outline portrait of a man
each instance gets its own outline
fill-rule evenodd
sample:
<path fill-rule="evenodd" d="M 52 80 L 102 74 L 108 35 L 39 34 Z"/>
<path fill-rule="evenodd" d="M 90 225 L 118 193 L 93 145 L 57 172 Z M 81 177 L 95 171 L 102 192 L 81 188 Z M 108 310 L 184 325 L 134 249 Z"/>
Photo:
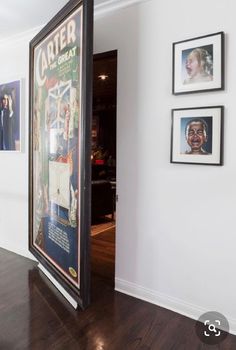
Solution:
<path fill-rule="evenodd" d="M 12 82 L 0 85 L 0 151 L 20 151 L 20 81 L 14 81 Z"/>
<path fill-rule="evenodd" d="M 208 155 L 212 153 L 212 117 L 194 117 L 190 118 L 181 118 L 181 154 L 198 155 Z"/>

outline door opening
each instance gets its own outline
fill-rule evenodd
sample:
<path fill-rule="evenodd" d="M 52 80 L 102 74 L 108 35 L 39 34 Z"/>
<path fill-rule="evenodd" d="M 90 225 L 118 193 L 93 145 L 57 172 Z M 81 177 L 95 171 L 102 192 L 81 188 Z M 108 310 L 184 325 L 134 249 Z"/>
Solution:
<path fill-rule="evenodd" d="M 115 269 L 115 243 L 116 221 L 116 116 L 117 94 L 117 50 L 94 55 L 93 64 L 93 107 L 92 130 L 92 152 L 91 157 L 92 177 L 91 190 L 92 194 L 91 203 L 91 262 L 92 278 L 96 277 L 108 284 L 114 287 Z"/>

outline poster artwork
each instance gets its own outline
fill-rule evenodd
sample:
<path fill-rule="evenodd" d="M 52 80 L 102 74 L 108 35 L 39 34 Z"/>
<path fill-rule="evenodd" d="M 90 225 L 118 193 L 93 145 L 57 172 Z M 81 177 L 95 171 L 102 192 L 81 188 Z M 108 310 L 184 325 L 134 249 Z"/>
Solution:
<path fill-rule="evenodd" d="M 80 128 L 81 82 L 82 9 L 80 8 L 65 21 L 35 48 L 34 61 L 35 68 L 33 89 L 34 93 L 33 148 L 33 166 L 35 174 L 33 189 L 34 194 L 33 217 L 33 244 L 75 287 L 80 287 L 80 268 L 79 264 L 80 258 L 79 253 L 80 249 L 79 214 L 80 193 L 78 192 L 80 175 L 78 151 L 80 139 Z"/>

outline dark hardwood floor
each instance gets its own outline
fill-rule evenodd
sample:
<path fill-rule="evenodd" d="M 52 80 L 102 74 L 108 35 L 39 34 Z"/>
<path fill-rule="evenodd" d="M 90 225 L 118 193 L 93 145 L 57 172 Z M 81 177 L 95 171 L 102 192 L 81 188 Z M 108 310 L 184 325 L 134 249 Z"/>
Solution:
<path fill-rule="evenodd" d="M 114 288 L 115 268 L 115 225 L 98 234 L 91 237 L 91 269 L 93 274 L 103 280 L 112 287 Z"/>
<path fill-rule="evenodd" d="M 209 346 L 202 344 L 195 334 L 195 321 L 165 309 L 114 291 L 112 287 L 102 278 L 95 274 L 92 279 L 92 304 L 86 311 L 76 311 L 68 304 L 57 290 L 37 268 L 36 263 L 0 248 L 0 350 L 78 350 L 132 350 L 136 349 L 143 350 L 195 350 L 208 349 L 212 350 L 219 349 L 236 350 L 236 337 L 229 335 L 220 346 Z"/>

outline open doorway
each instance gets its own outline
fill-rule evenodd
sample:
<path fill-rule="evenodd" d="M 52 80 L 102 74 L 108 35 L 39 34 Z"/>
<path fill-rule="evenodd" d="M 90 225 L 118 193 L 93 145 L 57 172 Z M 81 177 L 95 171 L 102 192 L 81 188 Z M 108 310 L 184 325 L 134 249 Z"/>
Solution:
<path fill-rule="evenodd" d="M 92 275 L 103 280 L 107 284 L 114 286 L 115 270 L 115 243 L 116 221 L 116 116 L 117 94 L 117 50 L 94 55 L 93 64 L 93 108 L 92 131 L 92 152 L 91 156 L 92 178 L 91 219 L 92 219 L 91 228 L 91 263 Z"/>

